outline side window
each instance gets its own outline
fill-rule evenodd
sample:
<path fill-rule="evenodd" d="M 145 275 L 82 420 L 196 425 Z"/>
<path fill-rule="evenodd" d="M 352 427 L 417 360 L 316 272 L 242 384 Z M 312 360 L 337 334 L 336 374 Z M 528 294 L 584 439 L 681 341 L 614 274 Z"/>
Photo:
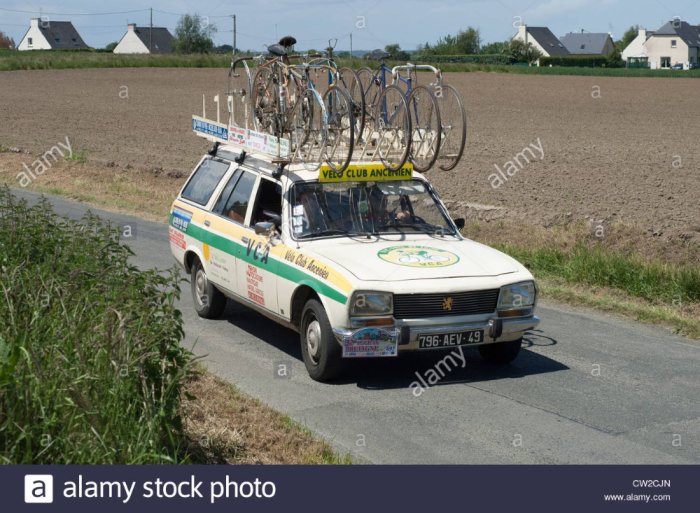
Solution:
<path fill-rule="evenodd" d="M 214 191 L 231 164 L 222 160 L 206 159 L 201 164 L 192 176 L 182 192 L 182 197 L 201 205 L 206 205 L 210 199 Z"/>
<path fill-rule="evenodd" d="M 225 204 L 221 215 L 229 218 L 239 223 L 243 224 L 245 219 L 246 213 L 256 179 L 256 175 L 249 172 L 243 172 L 239 179 L 233 188 L 233 190 Z"/>
<path fill-rule="evenodd" d="M 237 183 L 243 173 L 242 168 L 237 168 L 232 175 L 227 184 L 224 188 L 217 201 L 213 209 L 213 212 L 220 215 L 223 215 L 225 205 L 226 205 L 233 189 Z"/>
<path fill-rule="evenodd" d="M 282 186 L 277 182 L 265 179 L 261 179 L 256 198 L 255 205 L 251 220 L 251 225 L 261 222 L 270 220 L 268 213 L 274 214 L 281 217 L 282 211 Z"/>

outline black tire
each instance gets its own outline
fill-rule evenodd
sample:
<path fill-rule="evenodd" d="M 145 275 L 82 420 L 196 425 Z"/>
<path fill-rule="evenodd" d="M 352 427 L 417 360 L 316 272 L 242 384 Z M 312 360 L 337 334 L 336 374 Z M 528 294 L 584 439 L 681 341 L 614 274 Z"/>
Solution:
<path fill-rule="evenodd" d="M 226 298 L 214 285 L 209 282 L 201 262 L 197 259 L 193 264 L 191 270 L 191 288 L 193 301 L 196 312 L 200 317 L 208 319 L 215 319 L 220 317 L 224 310 L 226 305 Z"/>
<path fill-rule="evenodd" d="M 395 84 L 385 88 L 381 93 L 374 108 L 374 121 L 375 131 L 378 135 L 377 152 L 383 164 L 391 171 L 397 171 L 402 168 L 408 158 L 411 147 L 412 124 L 407 101 L 402 91 Z"/>
<path fill-rule="evenodd" d="M 522 338 L 521 338 L 514 341 L 494 343 L 483 345 L 478 347 L 481 357 L 487 362 L 492 364 L 501 365 L 509 364 L 516 359 L 521 349 L 522 343 Z"/>
<path fill-rule="evenodd" d="M 363 67 L 358 70 L 357 73 L 358 79 L 361 86 L 364 97 L 365 119 L 365 126 L 368 125 L 368 120 L 373 121 L 374 111 L 375 106 L 382 91 L 382 87 L 371 68 Z M 369 124 L 371 127 L 371 121 Z"/>
<path fill-rule="evenodd" d="M 344 67 L 339 69 L 340 84 L 344 87 L 351 97 L 353 108 L 354 120 L 356 129 L 355 134 L 355 142 L 361 141 L 364 133 L 365 119 L 365 97 L 363 88 L 358 73 L 352 68 Z"/>
<path fill-rule="evenodd" d="M 441 146 L 438 156 L 439 168 L 445 171 L 455 169 L 464 152 L 467 139 L 467 115 L 461 97 L 454 87 L 444 83 L 440 88 L 436 89 L 435 95 L 440 109 L 441 123 L 443 128 Z"/>
<path fill-rule="evenodd" d="M 410 159 L 417 171 L 423 173 L 431 169 L 437 160 L 441 144 L 442 127 L 438 102 L 431 90 L 424 86 L 416 86 L 412 91 L 408 101 L 408 105 L 412 123 L 412 137 Z"/>
<path fill-rule="evenodd" d="M 279 87 L 275 76 L 272 69 L 268 67 L 263 67 L 258 69 L 254 76 L 252 87 L 251 102 L 253 116 L 253 120 L 256 130 L 274 135 L 279 135 L 280 126 L 279 125 L 280 109 L 279 98 Z"/>
<path fill-rule="evenodd" d="M 353 104 L 348 92 L 343 88 L 333 85 L 326 92 L 323 97 L 323 101 L 327 113 L 328 125 L 328 138 L 323 150 L 323 157 L 326 163 L 336 172 L 342 172 L 348 167 L 353 155 L 356 128 L 354 120 Z"/>
<path fill-rule="evenodd" d="M 309 299 L 304 307 L 301 319 L 300 336 L 302 356 L 307 370 L 311 378 L 317 381 L 323 382 L 331 380 L 339 375 L 342 370 L 342 350 L 340 345 L 336 340 L 322 304 L 316 299 Z"/>

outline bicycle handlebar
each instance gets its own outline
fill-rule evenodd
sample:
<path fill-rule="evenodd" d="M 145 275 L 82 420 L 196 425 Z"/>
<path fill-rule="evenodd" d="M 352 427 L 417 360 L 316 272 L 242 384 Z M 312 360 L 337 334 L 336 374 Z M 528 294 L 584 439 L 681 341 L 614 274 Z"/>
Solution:
<path fill-rule="evenodd" d="M 229 73 L 229 77 L 233 76 L 237 77 L 241 75 L 235 74 L 235 68 L 238 63 L 241 62 L 248 60 L 253 60 L 256 58 L 254 57 L 241 57 L 243 58 L 239 58 L 232 62 Z"/>

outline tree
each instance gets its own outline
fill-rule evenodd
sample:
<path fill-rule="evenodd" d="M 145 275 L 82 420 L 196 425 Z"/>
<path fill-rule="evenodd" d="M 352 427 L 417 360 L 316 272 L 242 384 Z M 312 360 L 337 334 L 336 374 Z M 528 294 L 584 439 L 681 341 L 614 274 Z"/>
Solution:
<path fill-rule="evenodd" d="M 457 54 L 478 54 L 481 48 L 481 43 L 480 30 L 470 27 L 465 31 L 460 31 L 455 39 L 456 46 L 458 50 Z"/>
<path fill-rule="evenodd" d="M 629 28 L 624 34 L 621 40 L 615 42 L 616 49 L 621 52 L 637 37 L 639 30 L 639 25 L 634 25 Z"/>
<path fill-rule="evenodd" d="M 198 15 L 191 15 L 187 14 L 181 17 L 175 30 L 174 45 L 174 50 L 179 53 L 209 53 L 215 46 L 211 37 L 211 33 L 216 32 L 216 27 L 210 24 L 204 25 L 202 18 Z"/>
<path fill-rule="evenodd" d="M 0 48 L 13 49 L 15 48 L 15 44 L 14 40 L 0 31 Z"/>
<path fill-rule="evenodd" d="M 481 49 L 481 54 L 493 55 L 500 54 L 504 53 L 508 45 L 508 42 L 494 42 L 483 46 Z"/>
<path fill-rule="evenodd" d="M 113 51 L 118 44 L 118 42 L 111 42 L 105 46 L 105 50 L 110 52 L 114 52 Z"/>
<path fill-rule="evenodd" d="M 446 55 L 469 54 L 475 54 L 480 52 L 481 43 L 480 30 L 470 27 L 465 30 L 461 30 L 455 37 L 449 34 L 439 39 L 432 47 L 427 43 L 419 49 L 418 53 L 425 55 Z"/>
<path fill-rule="evenodd" d="M 512 39 L 508 45 L 505 51 L 506 54 L 510 56 L 511 61 L 515 63 L 527 63 L 531 64 L 535 62 L 543 56 L 541 52 L 534 47 L 531 43 L 525 43 L 524 41 L 517 39 Z"/>
<path fill-rule="evenodd" d="M 406 61 L 410 59 L 410 55 L 408 52 L 401 50 L 400 45 L 398 44 L 390 44 L 385 47 L 384 50 L 391 55 L 391 59 L 401 61 Z"/>

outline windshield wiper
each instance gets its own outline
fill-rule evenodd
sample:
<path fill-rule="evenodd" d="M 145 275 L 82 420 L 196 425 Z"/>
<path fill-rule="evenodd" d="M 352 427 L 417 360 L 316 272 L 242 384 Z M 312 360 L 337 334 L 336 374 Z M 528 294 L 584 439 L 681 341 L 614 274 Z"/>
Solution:
<path fill-rule="evenodd" d="M 358 235 L 358 233 L 352 233 L 346 230 L 334 229 L 327 229 L 325 230 L 311 232 L 298 236 L 298 239 L 304 239 L 308 238 L 329 236 L 338 235 L 345 235 L 349 236 Z"/>
<path fill-rule="evenodd" d="M 411 223 L 390 223 L 380 226 L 379 230 L 390 228 L 412 228 L 429 234 L 433 234 L 440 231 L 444 233 L 452 233 L 451 230 L 447 231 L 441 226 L 434 225 L 429 223 L 421 222 L 413 222 Z"/>

